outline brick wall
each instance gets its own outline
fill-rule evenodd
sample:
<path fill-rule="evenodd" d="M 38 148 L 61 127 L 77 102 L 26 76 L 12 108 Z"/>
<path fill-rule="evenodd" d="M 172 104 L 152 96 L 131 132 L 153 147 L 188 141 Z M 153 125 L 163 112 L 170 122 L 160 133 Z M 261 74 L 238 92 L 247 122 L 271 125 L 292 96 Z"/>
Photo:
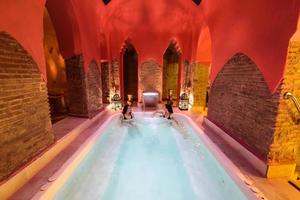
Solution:
<path fill-rule="evenodd" d="M 89 117 L 91 117 L 98 113 L 101 108 L 102 110 L 102 90 L 101 77 L 100 72 L 96 63 L 97 62 L 92 61 L 89 67 L 89 68 L 85 81 L 86 79 L 87 101 Z"/>
<path fill-rule="evenodd" d="M 269 155 L 269 162 L 271 165 L 282 164 L 288 164 L 295 163 L 297 150 L 298 152 L 298 165 L 300 165 L 300 153 L 299 149 L 300 139 L 300 115 L 297 110 L 294 104 L 291 100 L 287 100 L 283 98 L 285 92 L 289 91 L 300 101 L 300 41 L 291 41 L 289 45 L 288 53 L 285 71 L 282 87 L 279 107 L 278 108 L 278 114 L 276 119 L 275 130 L 273 139 Z"/>
<path fill-rule="evenodd" d="M 84 117 L 88 116 L 87 98 L 85 77 L 83 56 L 81 55 L 77 55 L 65 60 L 66 62 L 66 73 L 67 77 L 68 93 L 67 91 L 68 97 L 68 110 L 70 115 L 78 116 L 82 116 Z"/>
<path fill-rule="evenodd" d="M 4 178 L 23 165 L 27 162 L 42 150 L 54 142 L 54 138 L 50 118 L 46 84 L 41 77 L 38 67 L 31 57 L 20 45 L 16 40 L 4 33 L 0 33 L 0 156 L 0 179 Z"/>
<path fill-rule="evenodd" d="M 224 67 L 218 75 L 212 85 L 210 93 L 208 112 L 208 118 L 241 143 L 263 160 L 266 161 L 270 150 L 270 146 L 272 142 L 274 130 L 274 126 L 276 119 L 277 111 L 281 89 L 279 88 L 277 92 L 273 95 L 270 93 L 262 75 L 253 61 L 245 55 L 240 53 L 234 56 L 226 63 Z"/>
<path fill-rule="evenodd" d="M 68 106 L 69 114 L 74 116 L 85 117 L 93 117 L 102 107 L 102 97 L 101 78 L 96 62 L 91 62 L 88 73 L 85 74 L 83 64 L 83 55 L 78 55 L 66 60 L 66 67 L 68 90 L 68 102 L 69 102 Z"/>
<path fill-rule="evenodd" d="M 194 99 L 193 106 L 196 107 L 206 107 L 206 94 L 208 83 L 209 71 L 209 67 L 207 64 L 195 63 L 194 75 L 193 82 L 193 93 Z"/>
<path fill-rule="evenodd" d="M 179 69 L 179 62 L 178 55 L 176 54 L 167 54 L 167 56 L 164 56 L 163 71 L 163 88 L 162 99 L 167 99 L 169 94 L 169 89 L 173 90 L 173 98 L 176 98 L 177 96 L 178 89 Z"/>
<path fill-rule="evenodd" d="M 110 94 L 112 95 L 114 91 L 113 92 L 113 88 L 114 86 L 117 91 L 119 95 L 120 93 L 120 75 L 119 62 L 115 59 L 113 59 L 111 63 L 110 70 Z"/>
<path fill-rule="evenodd" d="M 139 101 L 142 101 L 142 92 L 145 91 L 156 91 L 160 93 L 161 96 L 162 92 L 162 68 L 155 60 L 151 59 L 148 60 L 141 64 L 140 70 L 139 81 Z"/>
<path fill-rule="evenodd" d="M 102 84 L 101 82 L 102 86 L 102 97 L 103 103 L 109 103 L 109 98 L 108 98 L 110 95 L 110 85 L 109 68 L 109 63 L 107 62 L 103 63 L 101 63 L 101 78 Z"/>

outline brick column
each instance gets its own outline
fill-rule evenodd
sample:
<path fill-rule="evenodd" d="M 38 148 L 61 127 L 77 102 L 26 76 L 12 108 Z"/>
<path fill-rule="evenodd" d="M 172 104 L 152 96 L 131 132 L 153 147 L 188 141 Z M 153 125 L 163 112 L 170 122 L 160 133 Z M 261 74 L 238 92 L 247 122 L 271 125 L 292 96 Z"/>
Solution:
<path fill-rule="evenodd" d="M 119 62 L 115 59 L 113 59 L 110 66 L 110 97 L 111 95 L 111 98 L 114 93 L 113 88 L 114 88 L 114 86 L 117 91 L 119 95 L 121 95 L 120 92 L 121 87 L 120 86 L 121 82 L 120 84 L 120 69 Z"/>
<path fill-rule="evenodd" d="M 91 117 L 95 116 L 101 110 L 103 106 L 102 97 L 102 88 L 101 77 L 100 72 L 96 63 L 97 62 L 92 61 L 89 67 L 88 73 L 87 74 L 85 78 L 86 83 L 87 97 L 88 116 Z"/>
<path fill-rule="evenodd" d="M 110 71 L 109 67 L 109 63 L 108 62 L 105 62 L 101 63 L 101 79 L 102 83 L 101 81 L 102 87 L 102 97 L 103 103 L 109 103 L 110 101 L 109 102 L 110 92 L 110 84 L 109 69 Z"/>
<path fill-rule="evenodd" d="M 37 65 L 32 58 L 15 39 L 4 33 L 0 33 L 0 156 L 0 181 L 8 176 L 30 160 L 36 155 L 55 141 L 50 118 L 46 83 L 42 78 Z"/>
<path fill-rule="evenodd" d="M 86 86 L 84 68 L 83 56 L 81 55 L 77 55 L 65 60 L 66 64 L 67 86 L 68 84 L 68 110 L 70 115 L 77 116 L 88 117 L 87 99 Z"/>
<path fill-rule="evenodd" d="M 99 72 L 96 63 L 92 62 L 89 67 L 89 71 L 86 75 L 84 71 L 83 57 L 82 55 L 78 55 L 73 57 L 66 60 L 66 68 L 68 91 L 68 100 L 69 104 L 68 106 L 69 114 L 73 116 L 84 117 L 93 117 L 102 107 L 102 94 L 100 73 Z"/>
<path fill-rule="evenodd" d="M 290 92 L 300 101 L 300 41 L 291 41 L 289 45 L 284 78 L 281 87 L 278 109 L 272 143 L 268 157 L 268 162 L 269 168 L 267 176 L 269 177 L 286 176 L 293 172 L 294 170 L 297 158 L 298 158 L 298 166 L 300 166 L 300 154 L 299 150 L 300 138 L 300 115 L 297 110 L 293 102 L 289 100 L 283 98 L 285 92 Z"/>

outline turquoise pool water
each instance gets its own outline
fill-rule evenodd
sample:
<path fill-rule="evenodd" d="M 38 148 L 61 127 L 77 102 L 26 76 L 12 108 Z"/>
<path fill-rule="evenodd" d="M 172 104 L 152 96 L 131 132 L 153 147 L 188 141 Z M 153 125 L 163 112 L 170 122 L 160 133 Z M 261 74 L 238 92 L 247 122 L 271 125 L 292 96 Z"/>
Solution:
<path fill-rule="evenodd" d="M 71 176 L 55 196 L 55 199 L 62 200 L 84 200 L 88 199 L 115 200 L 197 200 L 201 199 L 206 200 L 240 200 L 247 199 L 238 187 L 207 148 L 201 139 L 189 124 L 185 117 L 175 116 L 180 125 L 174 124 L 163 118 L 152 118 L 148 115 L 139 114 L 131 124 L 126 123 L 121 124 L 117 116 L 112 120 L 93 146 L 91 150 L 79 165 Z"/>

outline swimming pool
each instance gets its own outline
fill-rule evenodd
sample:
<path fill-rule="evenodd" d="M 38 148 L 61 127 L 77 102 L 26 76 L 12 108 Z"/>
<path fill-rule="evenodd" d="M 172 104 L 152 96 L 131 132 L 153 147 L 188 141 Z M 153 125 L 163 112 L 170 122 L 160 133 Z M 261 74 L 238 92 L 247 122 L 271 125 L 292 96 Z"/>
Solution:
<path fill-rule="evenodd" d="M 234 173 L 236 169 L 213 145 L 203 133 L 193 123 L 190 119 L 182 115 L 176 114 L 175 117 L 179 124 L 173 123 L 163 118 L 152 117 L 148 114 L 139 113 L 131 123 L 126 122 L 121 125 L 118 114 L 114 116 L 91 138 L 81 148 L 57 174 L 49 184 L 46 190 L 36 195 L 36 199 L 45 197 L 60 200 L 75 199 L 132 200 L 197 200 L 201 199 L 218 200 L 230 199 L 231 200 L 256 199 L 253 194 Z"/>

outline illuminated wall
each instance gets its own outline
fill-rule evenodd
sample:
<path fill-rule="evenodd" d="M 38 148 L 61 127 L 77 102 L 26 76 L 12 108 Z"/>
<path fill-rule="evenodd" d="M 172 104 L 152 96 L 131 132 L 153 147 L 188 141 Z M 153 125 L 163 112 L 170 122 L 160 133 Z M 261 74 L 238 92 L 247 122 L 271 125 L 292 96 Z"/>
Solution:
<path fill-rule="evenodd" d="M 208 81 L 209 75 L 209 65 L 206 64 L 196 63 L 195 64 L 193 83 L 193 110 L 203 112 L 205 108 L 207 105 L 206 101 L 207 95 L 207 90 L 209 85 Z"/>
<path fill-rule="evenodd" d="M 281 87 L 282 87 L 280 98 L 280 102 L 278 108 L 278 113 L 276 118 L 275 129 L 272 143 L 270 151 L 268 158 L 270 165 L 284 165 L 295 164 L 295 160 L 297 159 L 297 165 L 300 165 L 300 114 L 297 110 L 292 100 L 284 99 L 284 92 L 291 92 L 300 102 L 300 41 L 290 41 L 288 52 L 284 77 Z M 281 172 L 274 172 L 278 174 Z"/>
<path fill-rule="evenodd" d="M 56 94 L 65 94 L 67 85 L 66 81 L 65 62 L 60 52 L 59 47 L 59 46 L 54 28 L 51 20 L 49 15 L 47 11 L 47 9 L 45 9 L 44 14 L 44 45 L 45 57 L 47 73 L 47 85 L 49 94 L 55 95 Z"/>

